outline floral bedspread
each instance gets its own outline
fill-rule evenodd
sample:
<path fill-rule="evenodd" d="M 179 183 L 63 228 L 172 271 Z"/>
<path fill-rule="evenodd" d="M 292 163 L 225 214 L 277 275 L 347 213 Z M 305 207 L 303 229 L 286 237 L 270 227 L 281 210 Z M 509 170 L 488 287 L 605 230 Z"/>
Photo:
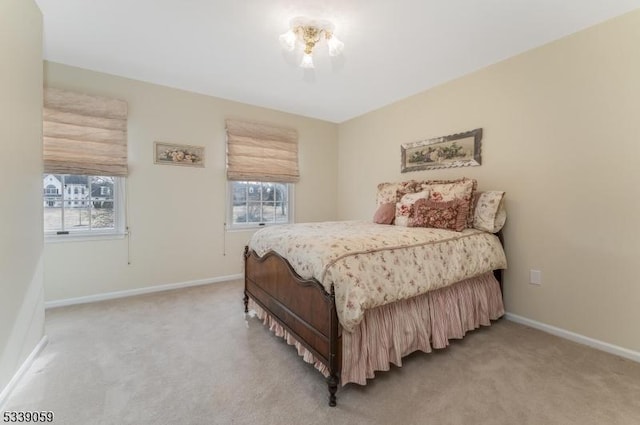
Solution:
<path fill-rule="evenodd" d="M 346 331 L 351 331 L 361 322 L 365 310 L 418 295 L 496 269 L 506 268 L 506 257 L 498 238 L 493 234 L 473 229 L 466 229 L 461 232 L 428 228 L 412 228 L 361 221 L 341 221 L 272 226 L 256 231 L 248 246 L 261 256 L 272 250 L 287 259 L 298 274 L 304 278 L 316 278 L 329 293 L 333 284 L 339 321 Z"/>

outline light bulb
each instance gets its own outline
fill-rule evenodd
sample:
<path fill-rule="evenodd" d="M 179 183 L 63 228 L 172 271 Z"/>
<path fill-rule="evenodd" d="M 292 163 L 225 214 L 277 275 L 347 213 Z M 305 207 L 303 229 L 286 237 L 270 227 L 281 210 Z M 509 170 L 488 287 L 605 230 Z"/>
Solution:
<path fill-rule="evenodd" d="M 283 34 L 279 36 L 279 40 L 283 48 L 289 52 L 294 50 L 296 42 L 296 35 L 293 30 L 290 29 L 290 30 Z"/>
<path fill-rule="evenodd" d="M 313 69 L 314 67 L 313 60 L 311 54 L 304 53 L 300 66 L 302 68 L 309 69 Z"/>
<path fill-rule="evenodd" d="M 339 55 L 343 52 L 344 48 L 344 43 L 338 39 L 338 38 L 333 35 L 327 40 L 329 51 L 329 55 L 331 56 L 335 56 Z"/>

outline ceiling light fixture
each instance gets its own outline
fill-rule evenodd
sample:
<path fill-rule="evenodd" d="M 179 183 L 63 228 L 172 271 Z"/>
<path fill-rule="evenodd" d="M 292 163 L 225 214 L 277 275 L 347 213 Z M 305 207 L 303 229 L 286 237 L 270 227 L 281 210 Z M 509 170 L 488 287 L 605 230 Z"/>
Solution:
<path fill-rule="evenodd" d="M 343 51 L 345 44 L 334 35 L 334 26 L 331 22 L 324 20 L 315 20 L 304 17 L 296 17 L 289 22 L 290 29 L 279 37 L 280 42 L 283 48 L 290 52 L 294 50 L 298 41 L 304 46 L 304 52 L 300 67 L 308 69 L 314 68 L 312 53 L 315 45 L 323 39 L 327 41 L 329 56 L 335 56 L 340 55 Z"/>

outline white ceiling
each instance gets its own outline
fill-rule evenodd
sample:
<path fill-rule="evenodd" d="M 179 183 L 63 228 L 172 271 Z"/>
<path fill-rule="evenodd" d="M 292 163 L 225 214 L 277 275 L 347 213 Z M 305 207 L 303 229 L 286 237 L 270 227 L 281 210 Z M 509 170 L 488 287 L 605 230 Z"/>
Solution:
<path fill-rule="evenodd" d="M 638 0 L 270 0 L 37 0 L 43 14 L 45 59 L 66 64 L 335 122 L 342 122 L 519 53 L 639 7 Z M 317 46 L 314 53 L 315 71 L 298 68 L 300 53 L 286 53 L 281 48 L 277 37 L 287 30 L 288 21 L 295 15 L 332 20 L 336 26 L 336 34 L 345 44 L 345 53 L 339 57 L 329 58 L 324 44 Z"/>

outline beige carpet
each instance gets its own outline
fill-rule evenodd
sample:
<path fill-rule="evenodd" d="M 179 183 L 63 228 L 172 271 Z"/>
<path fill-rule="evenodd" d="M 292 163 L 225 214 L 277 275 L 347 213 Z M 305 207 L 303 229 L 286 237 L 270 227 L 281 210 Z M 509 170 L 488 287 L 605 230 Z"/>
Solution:
<path fill-rule="evenodd" d="M 489 328 L 478 329 L 448 348 L 431 354 L 415 353 L 407 358 L 402 367 L 381 373 L 365 387 L 350 385 L 338 391 L 338 408 L 329 408 L 324 378 L 296 355 L 295 350 L 265 329 L 257 319 L 244 320 L 241 285 L 238 281 L 47 311 L 46 325 L 49 343 L 9 399 L 5 410 L 52 410 L 55 414 L 55 424 L 434 424 L 533 424 L 537 425 L 558 424 L 640 424 L 640 364 L 582 346 L 502 319 Z"/>

